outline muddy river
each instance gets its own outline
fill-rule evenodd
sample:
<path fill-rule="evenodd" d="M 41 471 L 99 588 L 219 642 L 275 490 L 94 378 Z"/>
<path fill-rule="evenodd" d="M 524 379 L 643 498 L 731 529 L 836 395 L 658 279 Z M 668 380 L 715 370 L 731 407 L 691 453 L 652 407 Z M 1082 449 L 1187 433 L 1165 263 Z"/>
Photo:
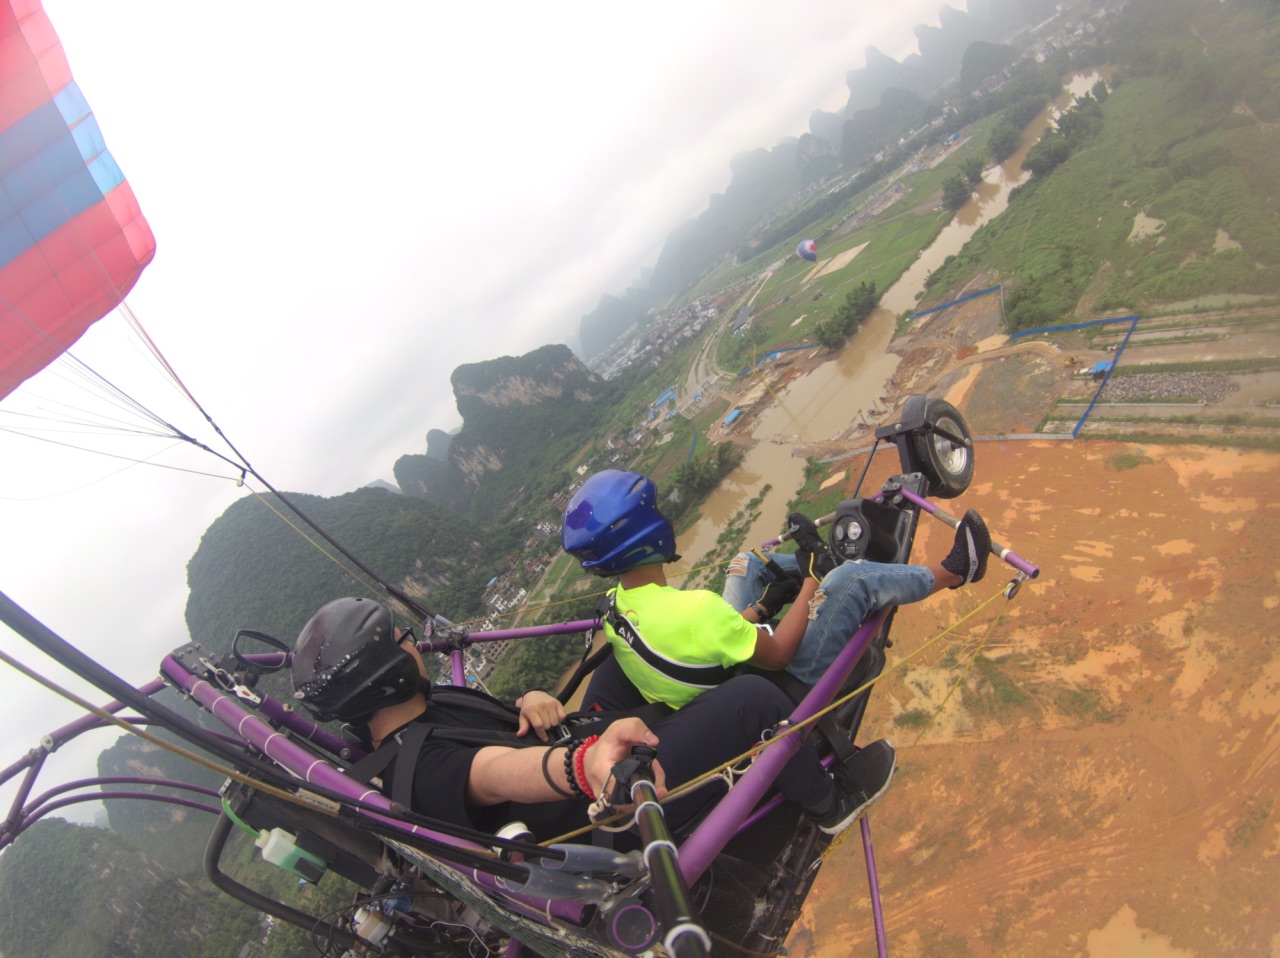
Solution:
<path fill-rule="evenodd" d="M 882 399 L 900 358 L 886 351 L 898 316 L 915 308 L 929 274 L 950 256 L 959 253 L 977 229 L 1007 209 L 1010 192 L 1027 178 L 1021 163 L 1051 122 L 1079 96 L 1087 93 L 1104 73 L 1090 72 L 1075 75 L 1066 83 L 1064 92 L 1025 128 L 1017 151 L 1001 164 L 986 171 L 973 196 L 884 296 L 849 346 L 813 371 L 789 384 L 771 407 L 756 418 L 750 434 L 757 441 L 739 468 L 729 475 L 703 508 L 701 520 L 681 537 L 680 547 L 687 567 L 711 550 L 720 531 L 765 485 L 770 485 L 759 519 L 750 529 L 746 542 L 756 544 L 776 534 L 784 520 L 786 504 L 803 479 L 804 461 L 789 454 L 792 444 L 837 438 L 863 415 L 885 409 Z"/>

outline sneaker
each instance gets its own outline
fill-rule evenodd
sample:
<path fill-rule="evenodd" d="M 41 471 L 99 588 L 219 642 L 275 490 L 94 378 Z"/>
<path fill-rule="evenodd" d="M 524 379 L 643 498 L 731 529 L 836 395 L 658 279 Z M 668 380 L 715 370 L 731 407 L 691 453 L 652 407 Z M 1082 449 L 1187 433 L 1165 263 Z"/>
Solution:
<path fill-rule="evenodd" d="M 953 588 L 980 581 L 985 575 L 987 560 L 991 550 L 991 539 L 984 522 L 976 511 L 969 509 L 957 527 L 953 548 L 940 564 L 944 569 L 960 577 L 962 582 Z"/>
<path fill-rule="evenodd" d="M 871 743 L 861 749 L 835 770 L 834 779 L 836 788 L 834 805 L 828 813 L 817 820 L 819 830 L 829 836 L 838 835 L 848 828 L 888 789 L 896 767 L 896 751 L 888 740 L 881 739 Z"/>

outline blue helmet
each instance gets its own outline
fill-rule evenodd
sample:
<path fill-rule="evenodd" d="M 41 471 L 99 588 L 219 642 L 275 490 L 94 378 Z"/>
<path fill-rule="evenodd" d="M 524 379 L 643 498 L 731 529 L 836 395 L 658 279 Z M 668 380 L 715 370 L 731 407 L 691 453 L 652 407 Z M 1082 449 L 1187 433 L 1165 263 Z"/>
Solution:
<path fill-rule="evenodd" d="M 657 491 L 653 481 L 637 473 L 617 470 L 604 470 L 590 477 L 574 495 L 567 506 L 562 529 L 562 545 L 565 551 L 579 560 L 583 568 L 601 576 L 616 575 L 651 561 L 670 561 L 676 557 L 674 529 L 657 507 Z"/>

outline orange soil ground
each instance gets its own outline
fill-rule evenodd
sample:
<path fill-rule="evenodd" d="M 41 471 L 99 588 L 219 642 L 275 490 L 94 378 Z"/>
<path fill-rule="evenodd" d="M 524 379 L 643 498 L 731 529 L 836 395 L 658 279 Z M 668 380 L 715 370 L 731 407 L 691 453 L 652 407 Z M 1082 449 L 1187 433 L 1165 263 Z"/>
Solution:
<path fill-rule="evenodd" d="M 890 736 L 899 747 L 899 771 L 893 786 L 872 812 L 890 953 L 895 956 L 1045 955 L 1140 958 L 1280 955 L 1280 644 L 1276 629 L 1280 596 L 1280 454 L 1210 448 L 1137 446 L 1099 440 L 1082 442 L 989 442 L 977 446 L 977 481 L 950 509 L 979 508 L 997 536 L 1044 570 L 1012 603 L 999 599 L 951 636 L 887 677 L 874 695 L 863 739 Z M 831 852 L 787 945 L 792 958 L 833 958 L 876 954 L 861 849 L 853 838 Z M 999 588 L 1005 566 L 994 567 L 986 582 L 900 610 L 890 668 Z M 925 520 L 914 555 L 939 557 L 951 536 L 941 523 Z M 947 692 L 980 646 L 985 654 L 950 698 Z M 916 745 L 919 728 L 894 720 L 938 712 Z"/>

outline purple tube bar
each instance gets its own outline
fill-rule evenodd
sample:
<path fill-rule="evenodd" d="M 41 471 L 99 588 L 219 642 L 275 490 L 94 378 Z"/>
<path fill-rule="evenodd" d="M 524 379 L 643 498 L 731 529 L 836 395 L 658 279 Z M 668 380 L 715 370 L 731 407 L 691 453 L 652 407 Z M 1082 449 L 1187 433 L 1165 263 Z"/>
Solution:
<path fill-rule="evenodd" d="M 512 640 L 513 639 L 573 634 L 596 629 L 600 621 L 592 619 L 538 626 L 501 630 L 471 632 L 462 640 L 466 644 Z M 421 651 L 440 652 L 450 651 L 451 646 L 448 640 L 429 640 L 418 644 Z"/>
<path fill-rule="evenodd" d="M 40 748 L 31 752 L 35 759 L 27 771 L 10 808 L 9 814 L 4 821 L 0 823 L 0 850 L 13 842 L 21 831 L 25 813 L 24 805 L 48 753 Z"/>
<path fill-rule="evenodd" d="M 87 714 L 43 737 L 38 747 L 31 749 L 19 760 L 0 772 L 0 785 L 4 784 L 21 771 L 28 770 L 15 796 L 8 815 L 0 825 L 0 833 L 8 844 L 21 831 L 20 822 L 23 807 L 48 755 L 67 742 L 87 731 L 104 726 L 109 723 L 93 714 Z M 157 678 L 139 688 L 142 694 L 150 696 L 164 687 L 163 680 Z M 124 708 L 124 704 L 114 700 L 102 707 L 103 711 L 114 714 Z"/>
<path fill-rule="evenodd" d="M 1031 579 L 1037 578 L 1040 571 L 1039 567 L 1022 558 L 1007 547 L 992 539 L 991 546 L 993 554 Z M 901 489 L 894 493 L 901 496 L 921 509 L 953 528 L 957 527 L 960 520 L 941 509 L 925 498 L 905 489 Z M 767 550 L 782 542 L 783 538 L 779 536 L 766 540 L 759 548 Z M 886 496 L 883 492 L 867 498 L 879 502 Z"/>
<path fill-rule="evenodd" d="M 60 808 L 89 801 L 120 799 L 161 802 L 204 811 L 217 815 L 222 810 L 218 807 L 210 806 L 194 800 L 148 792 L 113 792 L 103 791 L 64 798 L 44 805 L 25 817 L 17 831 L 18 834 L 44 816 Z M 12 841 L 11 837 L 4 842 L 0 842 L 0 847 Z"/>
<path fill-rule="evenodd" d="M 415 835 L 459 848 L 480 849 L 476 844 L 403 822 L 393 815 L 390 802 L 377 790 L 350 779 L 326 761 L 305 750 L 257 716 L 247 711 L 208 682 L 192 675 L 171 654 L 163 660 L 160 670 L 208 711 L 270 759 L 299 777 L 301 781 L 347 797 L 351 800 L 382 808 L 386 814 L 360 813 L 408 835 Z M 528 898 L 505 891 L 493 876 L 475 869 L 452 865 L 480 887 L 502 896 L 509 906 L 532 918 L 544 920 L 550 914 L 583 925 L 585 908 L 579 904 Z"/>
<path fill-rule="evenodd" d="M 999 543 L 993 538 L 991 542 L 992 552 L 1005 562 L 1032 579 L 1038 577 L 1040 571 L 1038 567 L 1022 558 L 1005 546 Z M 960 520 L 941 509 L 928 500 L 903 488 L 896 493 L 954 529 L 958 526 Z"/>
<path fill-rule="evenodd" d="M 106 785 L 118 785 L 129 784 L 162 787 L 202 794 L 209 797 L 218 798 L 219 794 L 217 789 L 171 780 L 140 776 L 104 776 L 77 780 L 51 788 L 29 803 L 28 811 L 39 807 L 58 795 L 81 788 L 89 788 Z"/>
<path fill-rule="evenodd" d="M 359 747 L 296 711 L 285 708 L 282 704 L 268 696 L 264 696 L 261 708 L 262 713 L 270 720 L 279 723 L 305 740 L 309 741 L 334 754 L 349 753 L 354 760 L 362 757 L 364 753 Z M 232 740 L 237 744 L 243 744 L 237 739 Z"/>
<path fill-rule="evenodd" d="M 864 815 L 860 821 L 861 832 L 871 898 L 878 953 L 878 958 L 887 958 L 887 940 L 885 932 L 883 914 L 878 884 L 878 878 L 868 818 Z"/>
<path fill-rule="evenodd" d="M 24 769 L 29 768 L 38 758 L 41 762 L 44 755 L 54 751 L 62 745 L 86 731 L 105 726 L 107 723 L 94 714 L 87 714 L 45 736 L 39 747 L 31 750 L 21 759 L 0 772 L 0 786 Z M 157 678 L 137 689 L 142 695 L 151 696 L 164 687 L 163 680 Z M 123 709 L 125 705 L 118 701 L 113 701 L 101 707 L 103 711 L 114 714 Z"/>
<path fill-rule="evenodd" d="M 694 831 L 680 848 L 680 868 L 686 884 L 693 885 L 753 811 L 786 764 L 799 750 L 802 741 L 798 735 L 790 735 L 763 751 L 737 783 Z M 812 717 L 833 700 L 883 623 L 888 610 L 881 610 L 864 622 L 822 677 L 791 715 L 791 721 L 798 722 Z"/>

